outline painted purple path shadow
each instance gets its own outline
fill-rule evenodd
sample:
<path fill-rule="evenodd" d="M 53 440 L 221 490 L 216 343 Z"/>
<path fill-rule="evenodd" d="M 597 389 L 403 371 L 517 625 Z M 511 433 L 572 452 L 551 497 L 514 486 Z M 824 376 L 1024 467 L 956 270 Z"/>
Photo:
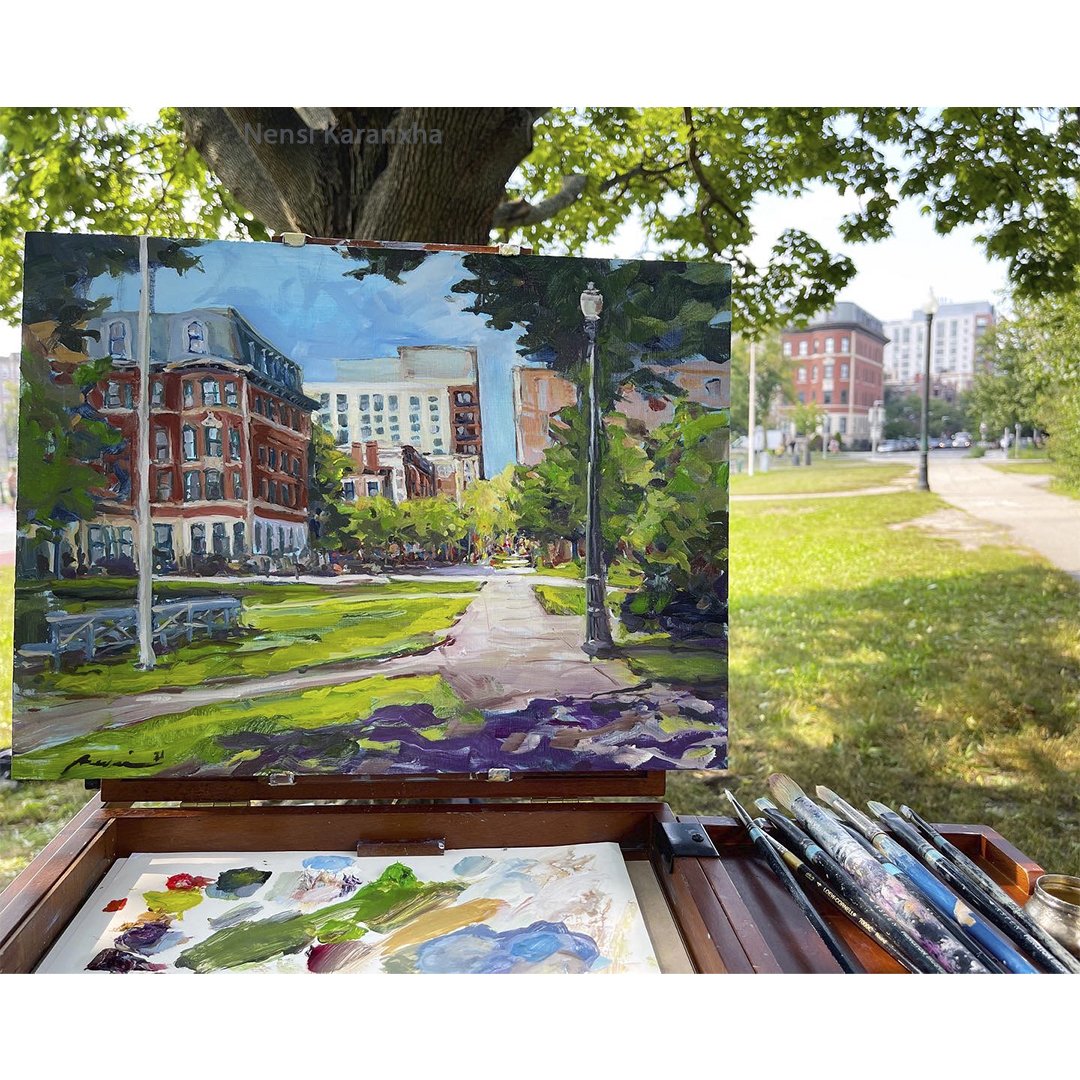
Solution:
<path fill-rule="evenodd" d="M 726 758 L 728 708 L 724 700 L 707 700 L 687 691 L 655 687 L 586 700 L 538 699 L 518 712 L 486 713 L 484 728 L 465 728 L 462 733 L 431 741 L 418 732 L 442 723 L 429 704 L 381 708 L 363 722 L 323 729 L 274 733 L 243 732 L 218 738 L 219 745 L 231 754 L 242 752 L 253 756 L 230 767 L 184 765 L 170 771 L 171 776 L 255 776 L 271 771 L 311 771 L 311 761 L 318 761 L 322 771 L 347 775 L 421 774 L 434 772 L 471 773 L 498 767 L 521 771 L 607 771 L 631 769 L 705 768 Z M 397 750 L 359 748 L 359 742 L 396 744 Z"/>

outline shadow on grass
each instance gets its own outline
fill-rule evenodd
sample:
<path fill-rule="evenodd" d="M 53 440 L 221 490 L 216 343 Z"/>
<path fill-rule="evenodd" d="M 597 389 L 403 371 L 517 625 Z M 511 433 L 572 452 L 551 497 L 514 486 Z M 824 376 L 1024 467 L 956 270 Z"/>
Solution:
<path fill-rule="evenodd" d="M 731 676 L 731 772 L 717 776 L 672 776 L 669 788 L 675 808 L 682 812 L 727 813 L 721 791 L 728 786 L 750 799 L 764 793 L 764 779 L 773 771 L 789 772 L 807 790 L 824 783 L 859 805 L 872 797 L 895 805 L 906 801 L 932 820 L 988 823 L 1050 870 L 1080 874 L 1080 593 L 1067 575 L 1031 565 L 1008 571 L 888 579 L 856 589 L 833 587 L 744 599 L 733 612 Z"/>

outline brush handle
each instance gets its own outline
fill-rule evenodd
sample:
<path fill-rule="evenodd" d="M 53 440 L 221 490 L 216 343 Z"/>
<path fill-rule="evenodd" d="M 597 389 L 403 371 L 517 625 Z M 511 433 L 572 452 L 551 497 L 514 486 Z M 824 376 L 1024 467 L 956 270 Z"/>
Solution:
<path fill-rule="evenodd" d="M 1008 912 L 982 891 L 977 889 L 938 851 L 930 844 L 906 821 L 888 807 L 874 805 L 872 809 L 882 822 L 949 887 L 972 908 L 979 938 L 1009 972 L 1026 974 L 1039 971 L 1013 945 L 1024 948 L 1040 963 L 1054 972 L 1064 972 L 1065 968 Z M 987 927 L 985 931 L 981 928 L 982 920 L 973 911 L 979 911 L 1007 940 Z"/>
<path fill-rule="evenodd" d="M 865 918 L 805 862 L 774 839 L 770 840 L 777 848 L 796 876 L 813 890 L 826 899 L 895 960 L 909 971 L 918 973 L 918 969 L 890 940 Z"/>
<path fill-rule="evenodd" d="M 960 869 L 923 838 L 910 824 L 891 810 L 875 809 L 878 815 L 900 839 L 916 852 L 931 869 L 968 904 L 979 911 L 1015 944 L 1026 951 L 1040 964 L 1052 973 L 1069 973 L 1069 969 L 1032 934 L 1021 921 L 962 873 Z M 1002 958 L 1009 970 L 1013 970 L 1008 961 Z"/>
<path fill-rule="evenodd" d="M 948 858 L 960 873 L 976 888 L 997 903 L 998 910 L 1002 909 L 1026 930 L 1028 937 L 1033 938 L 1042 946 L 1040 953 L 1048 953 L 1055 959 L 1054 970 L 1059 972 L 1063 967 L 1066 972 L 1080 973 L 1080 962 L 1063 948 L 1061 944 L 1030 918 L 1020 905 L 1011 897 L 978 866 L 908 806 L 900 806 L 901 813 L 911 821 L 939 852 Z M 1040 954 L 1040 962 L 1045 962 Z"/>
<path fill-rule="evenodd" d="M 894 949 L 906 958 L 909 966 L 921 973 L 944 973 L 946 969 L 895 920 L 890 918 L 873 905 L 853 877 L 796 825 L 777 810 L 770 808 L 763 811 L 768 821 L 790 847 L 801 855 L 841 897 L 884 937 L 892 943 Z"/>
<path fill-rule="evenodd" d="M 959 973 L 984 974 L 988 970 L 978 959 L 948 928 L 922 899 L 911 891 L 896 874 L 890 873 L 843 828 L 826 816 L 808 796 L 800 795 L 792 800 L 791 808 L 797 819 L 807 830 L 862 886 L 875 904 L 894 918 L 950 972 Z"/>
<path fill-rule="evenodd" d="M 751 822 L 744 824 L 756 849 L 783 884 L 807 919 L 818 933 L 841 968 L 846 973 L 855 973 L 860 970 L 852 962 L 836 934 L 810 902 L 794 876 L 761 828 Z"/>

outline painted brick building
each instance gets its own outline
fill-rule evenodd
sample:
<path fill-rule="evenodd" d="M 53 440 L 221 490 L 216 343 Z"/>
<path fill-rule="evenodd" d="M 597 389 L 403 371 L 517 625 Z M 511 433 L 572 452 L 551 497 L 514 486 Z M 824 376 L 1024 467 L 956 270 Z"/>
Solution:
<path fill-rule="evenodd" d="M 302 556 L 309 544 L 307 489 L 311 440 L 311 414 L 318 404 L 302 392 L 302 369 L 259 335 L 235 309 L 206 309 L 151 315 L 150 494 L 155 566 L 161 571 L 195 566 L 209 557 L 238 561 L 254 555 L 276 559 Z M 101 338 L 87 343 L 90 358 L 110 357 L 113 369 L 87 398 L 124 437 L 121 447 L 105 461 L 106 480 L 96 519 L 78 525 L 79 561 L 89 565 L 122 564 L 133 558 L 138 446 L 137 412 L 138 372 L 134 358 L 135 312 L 112 312 L 89 325 Z"/>
<path fill-rule="evenodd" d="M 793 403 L 818 405 L 825 413 L 829 434 L 839 434 L 844 445 L 850 448 L 870 445 L 869 413 L 875 402 L 883 399 L 883 354 L 887 339 L 881 321 L 854 303 L 838 303 L 833 309 L 803 328 L 789 327 L 782 332 L 782 352 L 789 362 Z M 791 405 L 784 412 L 791 413 Z"/>

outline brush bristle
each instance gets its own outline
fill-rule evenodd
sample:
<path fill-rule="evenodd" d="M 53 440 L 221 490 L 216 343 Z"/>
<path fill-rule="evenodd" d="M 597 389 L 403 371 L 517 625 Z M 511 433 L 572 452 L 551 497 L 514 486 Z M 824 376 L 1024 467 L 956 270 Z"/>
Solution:
<path fill-rule="evenodd" d="M 778 773 L 774 773 L 767 778 L 767 785 L 770 792 L 784 809 L 791 811 L 794 802 L 800 798 L 805 798 L 805 794 L 798 784 L 787 775 Z"/>
<path fill-rule="evenodd" d="M 835 809 L 838 803 L 842 801 L 838 795 L 829 788 L 823 785 L 817 785 L 815 790 L 818 798 Z"/>
<path fill-rule="evenodd" d="M 761 797 L 755 800 L 755 805 L 761 810 L 778 810 L 777 805 L 772 800 L 765 797 Z"/>
<path fill-rule="evenodd" d="M 751 820 L 750 816 L 740 804 L 734 795 L 730 790 L 725 790 L 724 793 L 735 812 L 737 817 L 744 825 L 748 825 Z"/>

